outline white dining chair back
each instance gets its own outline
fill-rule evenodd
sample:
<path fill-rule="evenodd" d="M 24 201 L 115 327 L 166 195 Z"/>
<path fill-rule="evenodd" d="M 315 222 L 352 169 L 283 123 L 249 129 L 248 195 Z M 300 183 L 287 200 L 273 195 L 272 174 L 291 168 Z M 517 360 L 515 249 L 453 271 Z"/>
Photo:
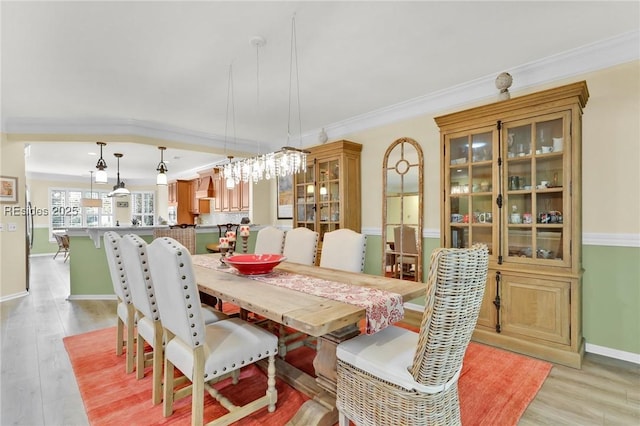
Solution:
<path fill-rule="evenodd" d="M 392 325 L 372 335 L 361 335 L 337 345 L 336 355 L 338 359 L 336 406 L 339 412 L 339 425 L 348 425 L 350 420 L 357 424 L 422 425 L 436 424 L 461 425 L 457 384 L 462 368 L 462 361 L 476 324 L 483 298 L 488 272 L 488 248 L 478 244 L 466 249 L 442 248 L 433 251 L 431 258 L 426 290 L 425 308 L 419 333 Z M 403 407 L 396 410 L 380 410 L 380 407 Z"/>
<path fill-rule="evenodd" d="M 319 234 L 316 232 L 304 227 L 297 227 L 286 232 L 284 246 L 283 254 L 287 259 L 288 262 L 298 263 L 308 265 L 315 265 Z"/>
<path fill-rule="evenodd" d="M 161 321 L 166 334 L 163 398 L 163 413 L 166 418 L 172 414 L 174 397 L 189 396 L 182 390 L 174 391 L 175 382 L 174 369 L 178 369 L 191 382 L 192 410 L 192 424 L 202 424 L 204 409 L 204 393 L 205 387 L 210 395 L 222 403 L 230 412 L 216 419 L 216 424 L 228 424 L 265 407 L 272 413 L 275 409 L 277 391 L 275 387 L 275 356 L 277 352 L 277 338 L 269 332 L 238 318 L 232 318 L 205 325 L 191 257 L 187 249 L 172 238 L 164 237 L 154 240 L 148 247 L 151 275 L 154 282 Z M 264 396 L 237 408 L 218 391 L 209 385 L 246 366 L 268 357 L 267 378 L 267 388 Z"/>
<path fill-rule="evenodd" d="M 324 234 L 320 263 L 319 266 L 322 267 L 354 272 L 363 272 L 364 268 L 366 245 L 366 236 L 349 229 L 340 229 Z"/>
<path fill-rule="evenodd" d="M 103 236 L 103 243 L 110 275 L 114 292 L 117 298 L 117 305 L 116 309 L 117 317 L 116 346 L 116 355 L 122 355 L 124 349 L 126 358 L 125 371 L 129 373 L 133 372 L 134 366 L 135 313 L 134 305 L 132 303 L 131 293 L 126 273 L 124 268 L 123 259 L 120 246 L 121 237 L 117 232 L 111 231 L 106 231 Z"/>
<path fill-rule="evenodd" d="M 285 237 L 285 232 L 282 230 L 272 226 L 268 226 L 259 230 L 256 237 L 256 241 L 254 250 L 254 254 L 283 254 L 283 249 Z"/>
<path fill-rule="evenodd" d="M 162 344 L 162 330 L 157 303 L 155 297 L 155 289 L 150 274 L 146 242 L 138 236 L 133 234 L 123 235 L 120 245 L 124 266 L 130 287 L 133 304 L 137 312 L 136 372 L 137 379 L 142 379 L 144 375 L 144 370 L 147 365 L 152 365 L 152 400 L 153 404 L 161 403 L 163 349 Z M 151 347 L 151 352 L 147 355 L 144 349 L 146 341 Z"/>

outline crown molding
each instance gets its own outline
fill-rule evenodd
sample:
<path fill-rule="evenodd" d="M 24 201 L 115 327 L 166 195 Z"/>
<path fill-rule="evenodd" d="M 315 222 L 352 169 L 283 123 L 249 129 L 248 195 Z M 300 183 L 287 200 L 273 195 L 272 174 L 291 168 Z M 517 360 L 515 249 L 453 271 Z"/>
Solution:
<path fill-rule="evenodd" d="M 640 31 L 636 30 L 610 38 L 505 70 L 498 70 L 492 74 L 367 113 L 325 126 L 324 129 L 330 140 L 337 139 L 349 134 L 428 114 L 434 114 L 467 106 L 472 103 L 491 102 L 497 101 L 497 92 L 495 88 L 495 78 L 500 72 L 507 71 L 513 76 L 516 87 L 511 90 L 524 91 L 559 80 L 574 77 L 640 59 Z M 304 135 L 305 140 L 312 136 L 316 138 L 321 128 Z"/>
<path fill-rule="evenodd" d="M 495 75 L 506 70 L 513 75 L 516 86 L 512 91 L 523 91 L 558 80 L 569 78 L 640 59 L 640 31 L 636 30 L 505 70 L 498 70 L 489 75 L 350 118 L 323 126 L 330 140 L 339 139 L 352 133 L 428 114 L 433 114 L 462 107 L 471 103 L 490 102 L 496 101 Z M 100 134 L 133 135 L 220 148 L 224 148 L 224 137 L 149 121 L 130 119 L 86 118 L 72 119 L 58 119 L 25 117 L 17 118 L 7 117 L 2 119 L 2 132 L 10 134 Z M 257 152 L 260 146 L 276 149 L 281 145 L 275 142 L 261 142 L 243 139 L 235 140 L 237 148 L 246 152 Z M 301 134 L 301 146 L 309 146 L 318 144 L 320 128 Z"/>

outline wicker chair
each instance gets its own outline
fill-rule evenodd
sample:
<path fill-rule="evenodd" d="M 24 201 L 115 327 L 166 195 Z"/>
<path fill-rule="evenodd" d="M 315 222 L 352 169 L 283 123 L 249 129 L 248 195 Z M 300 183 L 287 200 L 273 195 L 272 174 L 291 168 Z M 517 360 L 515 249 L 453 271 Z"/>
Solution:
<path fill-rule="evenodd" d="M 213 424 L 225 425 L 232 423 L 264 407 L 273 413 L 277 399 L 277 391 L 275 387 L 275 356 L 277 352 L 277 339 L 273 334 L 238 318 L 233 318 L 205 325 L 191 259 L 187 249 L 175 240 L 165 237 L 153 241 L 148 247 L 149 265 L 156 292 L 156 298 L 166 339 L 165 350 L 163 400 L 163 413 L 166 418 L 172 414 L 174 398 L 192 395 L 192 425 L 202 425 L 203 419 L 205 389 L 230 412 L 214 420 Z M 233 372 L 262 359 L 268 359 L 266 392 L 263 396 L 240 407 L 236 406 L 210 385 L 232 374 L 235 384 L 238 376 L 233 376 Z M 182 372 L 191 385 L 174 391 L 176 378 L 174 374 L 175 367 Z M 181 383 L 184 378 L 177 378 Z"/>
<path fill-rule="evenodd" d="M 116 310 L 117 316 L 116 351 L 116 355 L 122 355 L 124 346 L 126 353 L 126 364 L 125 369 L 127 373 L 133 372 L 134 364 L 135 314 L 135 309 L 132 300 L 127 277 L 124 268 L 120 246 L 121 236 L 117 233 L 113 231 L 108 231 L 104 233 L 103 238 L 106 256 L 114 291 L 117 297 L 117 306 Z M 126 336 L 126 340 L 123 339 L 125 326 L 127 331 Z"/>
<path fill-rule="evenodd" d="M 155 228 L 153 234 L 154 238 L 169 237 L 176 240 L 189 250 L 190 254 L 196 254 L 196 230 L 195 225 L 175 225 L 168 228 Z"/>
<path fill-rule="evenodd" d="M 427 285 L 425 308 L 419 333 L 392 326 L 372 335 L 362 335 L 338 345 L 337 398 L 336 404 L 339 411 L 339 425 L 348 425 L 350 419 L 358 425 L 461 425 L 457 385 L 465 352 L 476 324 L 484 292 L 488 266 L 488 251 L 485 245 L 476 245 L 469 249 L 436 249 L 432 254 Z"/>
<path fill-rule="evenodd" d="M 53 257 L 54 260 L 60 252 L 64 253 L 64 262 L 68 261 L 70 247 L 69 240 L 69 236 L 65 234 L 54 233 L 53 234 L 58 246 L 58 250 Z"/>
<path fill-rule="evenodd" d="M 163 335 L 161 322 L 155 298 L 155 290 L 150 274 L 148 262 L 147 243 L 137 235 L 129 234 L 123 236 L 120 245 L 125 270 L 131 292 L 131 299 L 136 310 L 137 324 L 136 363 L 136 377 L 141 380 L 144 376 L 144 370 L 146 366 L 152 365 L 152 399 L 154 405 L 161 402 L 163 346 Z M 212 323 L 229 318 L 225 314 L 203 306 L 203 313 L 205 324 Z M 147 354 L 144 350 L 146 341 L 153 351 Z"/>

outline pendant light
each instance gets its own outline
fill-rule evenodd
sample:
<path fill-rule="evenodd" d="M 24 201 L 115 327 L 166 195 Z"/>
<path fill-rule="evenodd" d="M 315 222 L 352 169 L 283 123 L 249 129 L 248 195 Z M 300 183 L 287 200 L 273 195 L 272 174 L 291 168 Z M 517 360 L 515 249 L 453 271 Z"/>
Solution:
<path fill-rule="evenodd" d="M 159 185 L 167 185 L 167 177 L 166 173 L 168 169 L 163 159 L 163 153 L 166 148 L 161 146 L 157 148 L 161 151 L 161 160 L 157 167 L 158 175 L 157 174 L 156 184 Z"/>
<path fill-rule="evenodd" d="M 234 142 L 235 140 L 235 104 L 233 88 L 233 81 L 232 66 L 231 63 L 229 67 L 227 101 L 226 109 L 225 130 L 224 145 L 225 155 L 227 152 L 227 132 L 229 117 L 229 110 L 231 104 L 232 121 L 234 136 Z M 234 179 L 234 164 L 232 161 L 234 157 L 231 155 L 227 155 L 229 162 L 223 166 L 223 177 L 225 180 L 225 185 L 227 189 L 234 189 L 236 182 Z"/>
<path fill-rule="evenodd" d="M 123 181 L 120 181 L 119 168 L 119 161 L 123 154 L 119 153 L 114 153 L 114 155 L 117 159 L 117 184 L 113 187 L 113 191 L 108 194 L 109 197 L 122 197 L 130 195 L 130 190 L 126 189 Z"/>
<path fill-rule="evenodd" d="M 292 99 L 292 88 L 294 80 L 294 65 L 297 94 L 298 124 L 301 133 L 300 100 L 300 94 L 298 72 L 295 15 L 291 19 L 291 37 L 289 85 L 289 102 L 287 132 L 287 145 L 276 151 L 254 157 L 242 159 L 224 166 L 224 179 L 232 178 L 235 183 L 252 181 L 253 182 L 291 176 L 306 170 L 306 161 L 309 151 L 288 145 L 291 135 Z M 260 37 L 253 37 L 252 42 L 257 51 L 266 42 Z"/>
<path fill-rule="evenodd" d="M 93 191 L 92 187 L 93 181 L 93 175 L 94 171 L 89 171 L 90 175 L 90 197 L 88 198 L 82 198 L 80 201 L 82 207 L 102 207 L 102 200 L 98 198 L 96 199 L 93 198 Z"/>
<path fill-rule="evenodd" d="M 103 157 L 102 148 L 107 144 L 104 142 L 96 142 L 100 147 L 100 157 L 95 167 L 99 170 L 96 172 L 95 181 L 97 183 L 108 183 L 107 172 L 104 170 L 108 167 Z"/>

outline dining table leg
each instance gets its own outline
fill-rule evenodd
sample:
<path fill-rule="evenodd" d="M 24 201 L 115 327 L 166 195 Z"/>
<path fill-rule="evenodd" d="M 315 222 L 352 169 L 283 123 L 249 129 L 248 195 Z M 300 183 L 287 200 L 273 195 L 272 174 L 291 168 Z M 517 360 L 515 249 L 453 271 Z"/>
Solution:
<path fill-rule="evenodd" d="M 304 403 L 287 425 L 292 426 L 308 426 L 312 425 L 325 426 L 334 426 L 338 421 L 338 412 L 336 406 L 337 368 L 337 361 L 336 350 L 339 343 L 357 336 L 361 332 L 355 323 L 336 331 L 318 338 L 317 352 L 313 363 L 316 375 L 317 393 L 309 400 Z"/>

